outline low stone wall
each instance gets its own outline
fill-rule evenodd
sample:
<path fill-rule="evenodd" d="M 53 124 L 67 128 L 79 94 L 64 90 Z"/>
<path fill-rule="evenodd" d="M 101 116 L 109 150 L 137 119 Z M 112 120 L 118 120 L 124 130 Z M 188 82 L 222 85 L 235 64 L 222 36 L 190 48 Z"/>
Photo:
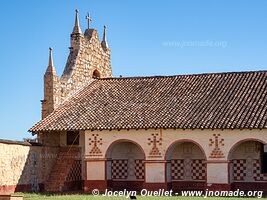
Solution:
<path fill-rule="evenodd" d="M 28 191 L 26 192 L 35 191 L 42 191 L 44 183 L 50 171 L 56 160 L 59 147 L 44 147 L 37 144 L 32 144 L 25 142 L 20 142 L 5 140 L 0 140 L 0 194 L 8 194 L 21 191 Z"/>

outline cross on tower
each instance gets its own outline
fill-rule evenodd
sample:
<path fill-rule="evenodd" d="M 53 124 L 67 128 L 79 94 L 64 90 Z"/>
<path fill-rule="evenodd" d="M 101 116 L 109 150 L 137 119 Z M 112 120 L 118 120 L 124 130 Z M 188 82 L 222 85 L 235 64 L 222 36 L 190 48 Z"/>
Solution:
<path fill-rule="evenodd" d="M 88 30 L 90 27 L 90 23 L 92 20 L 92 19 L 89 12 L 88 12 L 86 16 L 86 18 L 88 22 Z"/>

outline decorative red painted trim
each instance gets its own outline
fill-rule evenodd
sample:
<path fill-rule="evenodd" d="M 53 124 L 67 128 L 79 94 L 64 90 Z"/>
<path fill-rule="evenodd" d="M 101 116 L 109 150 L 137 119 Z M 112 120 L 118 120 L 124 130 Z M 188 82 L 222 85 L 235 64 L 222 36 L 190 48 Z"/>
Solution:
<path fill-rule="evenodd" d="M 231 189 L 234 190 L 239 189 L 245 191 L 249 191 L 253 190 L 258 191 L 262 191 L 267 194 L 267 182 L 235 182 L 231 184 Z"/>
<path fill-rule="evenodd" d="M 149 191 L 158 191 L 160 189 L 168 190 L 169 189 L 168 184 L 167 182 L 163 183 L 148 183 L 144 182 L 143 185 L 143 189 L 147 189 Z"/>
<path fill-rule="evenodd" d="M 204 181 L 172 181 L 171 184 L 171 189 L 175 192 L 179 192 L 185 190 L 202 190 L 204 191 L 206 186 L 206 182 Z"/>
<path fill-rule="evenodd" d="M 227 160 L 207 160 L 204 162 L 209 163 L 228 163 L 231 161 Z"/>
<path fill-rule="evenodd" d="M 193 140 L 189 139 L 180 139 L 176 140 L 169 145 L 166 151 L 164 158 L 164 160 L 167 160 L 167 156 L 171 148 L 175 145 L 176 145 L 176 143 L 190 142 L 198 146 L 202 152 L 205 158 L 206 161 L 207 159 L 207 157 L 204 150 L 201 145 L 197 142 Z"/>
<path fill-rule="evenodd" d="M 144 160 L 145 163 L 166 163 L 169 161 L 163 160 Z"/>
<path fill-rule="evenodd" d="M 107 184 L 108 189 L 114 190 L 116 191 L 125 189 L 131 191 L 135 191 L 140 192 L 143 188 L 144 181 L 140 180 L 127 181 L 123 180 L 125 181 L 110 180 L 112 181 L 108 181 L 108 186 Z"/>
<path fill-rule="evenodd" d="M 102 161 L 106 161 L 108 159 L 104 158 L 86 158 L 85 156 L 84 160 L 88 162 Z"/>
<path fill-rule="evenodd" d="M 206 189 L 210 191 L 230 191 L 231 189 L 231 184 L 217 184 L 209 183 L 211 184 L 206 184 Z"/>
<path fill-rule="evenodd" d="M 104 175 L 106 182 L 107 180 L 107 160 L 105 160 L 104 163 Z"/>
<path fill-rule="evenodd" d="M 105 180 L 85 180 L 83 184 L 83 190 L 84 192 L 88 192 L 90 193 L 93 191 L 91 190 L 97 189 L 101 192 L 104 192 L 107 188 L 107 181 Z"/>

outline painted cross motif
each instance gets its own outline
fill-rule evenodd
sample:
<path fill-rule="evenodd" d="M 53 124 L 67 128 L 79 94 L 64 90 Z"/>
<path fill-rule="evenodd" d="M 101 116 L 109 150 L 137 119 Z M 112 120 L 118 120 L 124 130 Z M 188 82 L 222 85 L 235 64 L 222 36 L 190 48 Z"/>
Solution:
<path fill-rule="evenodd" d="M 92 138 L 89 138 L 89 145 L 92 146 L 92 147 L 89 153 L 89 156 L 102 156 L 102 153 L 99 147 L 100 146 L 102 145 L 102 138 L 98 138 L 99 135 L 97 134 L 92 134 Z"/>
<path fill-rule="evenodd" d="M 153 134 L 155 133 L 151 134 L 152 137 L 150 138 L 148 138 L 148 145 L 152 145 L 152 148 L 149 154 L 150 157 L 161 157 L 161 153 L 158 148 L 157 145 L 162 145 L 162 139 L 160 136 L 158 139 L 159 134 L 157 133 Z"/>
<path fill-rule="evenodd" d="M 215 139 L 209 139 L 209 146 L 214 146 L 214 147 L 209 157 L 212 158 L 223 158 L 225 157 L 223 153 L 220 148 L 220 146 L 224 146 L 224 140 L 222 137 L 219 141 L 220 134 L 213 134 L 214 138 Z"/>

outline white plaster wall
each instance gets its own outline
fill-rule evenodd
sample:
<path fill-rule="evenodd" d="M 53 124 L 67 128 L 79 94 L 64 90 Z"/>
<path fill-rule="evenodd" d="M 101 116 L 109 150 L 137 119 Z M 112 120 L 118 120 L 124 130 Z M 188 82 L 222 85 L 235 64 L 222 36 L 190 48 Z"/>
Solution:
<path fill-rule="evenodd" d="M 193 159 L 205 159 L 205 155 L 203 155 L 203 153 L 198 146 L 193 143 L 189 142 L 184 142 L 182 143 L 178 143 L 173 149 L 173 151 L 168 152 L 168 153 L 172 159 L 188 159 L 186 158 Z"/>
<path fill-rule="evenodd" d="M 228 182 L 228 163 L 207 163 L 207 184 L 215 183 L 218 184 L 227 184 Z"/>
<path fill-rule="evenodd" d="M 134 157 L 132 158 L 139 159 L 144 159 L 145 157 L 142 151 L 138 146 L 132 143 L 128 142 L 122 142 L 112 145 L 112 146 L 109 150 L 108 154 L 107 152 L 108 158 L 117 159 L 128 159 Z"/>
<path fill-rule="evenodd" d="M 165 181 L 165 163 L 160 163 L 149 162 L 145 163 L 145 175 L 146 173 L 145 181 L 148 183 L 164 183 Z"/>
<path fill-rule="evenodd" d="M 87 180 L 105 180 L 105 161 L 94 161 L 96 162 L 90 161 L 92 162 L 87 162 Z"/>
<path fill-rule="evenodd" d="M 267 143 L 267 129 L 259 130 L 198 130 L 200 129 L 192 130 L 183 130 L 179 129 L 175 130 L 171 129 L 163 130 L 159 129 L 155 130 L 153 129 L 146 130 L 140 129 L 142 130 L 122 130 L 118 131 L 116 130 L 108 131 L 110 130 L 96 131 L 85 131 L 85 156 L 88 156 L 91 148 L 88 144 L 88 139 L 92 137 L 92 133 L 93 134 L 97 133 L 99 138 L 102 138 L 102 145 L 98 145 L 102 153 L 100 157 L 104 158 L 107 150 L 110 145 L 114 142 L 118 140 L 128 140 L 133 141 L 140 145 L 144 151 L 146 155 L 146 159 L 156 160 L 160 157 L 150 157 L 149 154 L 152 146 L 148 144 L 148 138 L 152 138 L 151 134 L 157 133 L 162 139 L 162 145 L 158 145 L 158 148 L 161 153 L 160 159 L 163 159 L 168 148 L 176 141 L 193 141 L 200 145 L 204 151 L 206 156 L 208 160 L 227 160 L 227 157 L 230 150 L 236 143 L 242 140 L 249 139 L 253 139 L 260 140 Z M 210 139 L 214 140 L 213 134 L 220 134 L 219 139 L 224 139 L 224 145 L 219 147 L 224 155 L 224 158 L 208 158 L 214 147 L 215 146 L 210 146 Z"/>
<path fill-rule="evenodd" d="M 152 180 L 162 181 L 164 176 L 160 178 L 158 176 L 163 170 L 161 161 L 165 160 L 166 153 L 176 142 L 191 141 L 199 145 L 203 152 L 203 157 L 207 158 L 207 162 L 211 161 L 214 163 L 207 166 L 208 182 L 221 183 L 226 183 L 228 180 L 228 174 L 226 161 L 228 160 L 228 155 L 233 146 L 237 143 L 244 140 L 260 140 L 267 144 L 267 129 L 259 130 L 203 130 L 195 129 L 197 130 L 167 129 L 166 130 L 160 129 L 151 129 L 145 130 L 141 129 L 142 130 L 116 130 L 108 131 L 110 130 L 96 131 L 85 131 L 85 158 L 88 159 L 105 158 L 107 150 L 115 141 L 132 141 L 141 147 L 145 153 L 145 160 L 153 160 L 159 163 L 158 165 L 154 163 L 147 165 L 146 173 L 146 178 L 151 181 Z M 89 145 L 89 138 L 93 138 L 92 134 L 98 134 L 98 139 L 102 139 L 100 144 L 97 145 L 102 153 L 96 156 L 89 155 L 93 145 Z M 161 141 L 156 145 L 161 155 L 151 156 L 150 152 L 152 148 L 149 138 L 152 139 L 152 134 L 157 134 L 157 139 L 161 138 Z M 210 157 L 215 145 L 210 142 L 215 140 L 214 134 L 219 134 L 218 139 L 219 141 L 223 139 L 222 143 L 219 143 L 219 148 L 222 153 L 222 157 Z M 193 148 L 194 154 L 200 156 L 201 154 L 197 150 Z M 162 166 L 158 168 L 151 165 L 160 166 Z M 177 153 L 175 157 L 179 156 Z M 176 148 L 182 148 L 181 146 Z"/>
<path fill-rule="evenodd" d="M 259 159 L 260 155 L 259 148 L 259 143 L 257 142 L 252 141 L 249 141 L 242 143 L 235 147 L 229 156 L 229 159 L 245 159 L 249 158 L 254 159 Z"/>

